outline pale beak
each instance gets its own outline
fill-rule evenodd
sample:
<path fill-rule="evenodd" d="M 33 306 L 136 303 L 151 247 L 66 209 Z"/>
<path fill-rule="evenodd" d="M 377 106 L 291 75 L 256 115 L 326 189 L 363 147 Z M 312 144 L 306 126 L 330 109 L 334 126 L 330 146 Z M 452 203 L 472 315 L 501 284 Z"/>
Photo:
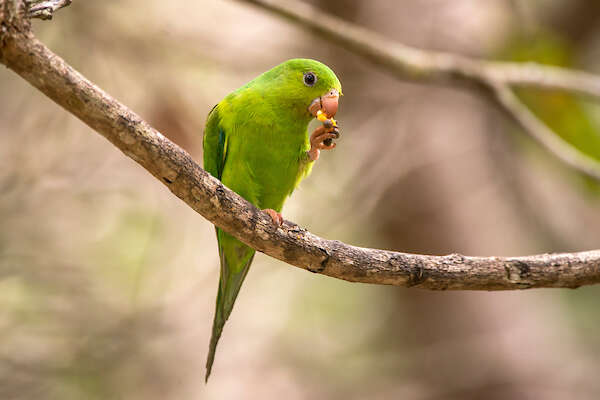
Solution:
<path fill-rule="evenodd" d="M 328 118 L 333 118 L 335 115 L 338 109 L 339 92 L 335 89 L 332 89 L 324 95 L 323 95 L 313 100 L 309 106 L 308 110 L 313 116 L 317 116 L 318 111 L 322 111 Z"/>

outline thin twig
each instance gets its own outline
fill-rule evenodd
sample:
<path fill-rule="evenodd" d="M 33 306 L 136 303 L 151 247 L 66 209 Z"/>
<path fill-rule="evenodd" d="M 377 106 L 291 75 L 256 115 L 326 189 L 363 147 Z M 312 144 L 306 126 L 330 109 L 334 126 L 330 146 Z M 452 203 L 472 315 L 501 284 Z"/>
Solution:
<path fill-rule="evenodd" d="M 468 257 L 456 254 L 445 256 L 430 256 L 356 247 L 332 240 L 323 239 L 287 221 L 280 228 L 274 225 L 270 217 L 230 190 L 200 167 L 186 152 L 170 141 L 135 114 L 84 77 L 37 40 L 15 14 L 10 12 L 0 14 L 0 25 L 10 27 L 0 39 L 0 61 L 49 97 L 113 143 L 117 147 L 142 166 L 188 205 L 208 220 L 259 251 L 306 270 L 349 281 L 443 290 L 500 290 L 548 287 L 573 287 L 600 283 L 600 250 L 576 253 L 546 254 L 522 257 Z M 6 2 L 17 2 L 21 0 L 0 0 L 0 11 L 5 9 Z M 10 28 L 11 24 L 20 24 L 14 29 Z"/>
<path fill-rule="evenodd" d="M 535 115 L 513 92 L 510 88 L 505 85 L 499 85 L 494 88 L 494 92 L 499 103 L 503 106 L 504 110 L 526 130 L 532 138 L 566 164 L 590 177 L 600 181 L 600 162 L 576 149 L 556 134 Z"/>
<path fill-rule="evenodd" d="M 268 10 L 310 29 L 322 37 L 330 40 L 353 52 L 402 79 L 418 80 L 427 83 L 461 84 L 471 88 L 486 89 L 481 92 L 491 96 L 523 130 L 541 144 L 552 154 L 574 169 L 592 178 L 600 181 L 600 163 L 561 139 L 512 95 L 509 87 L 529 87 L 567 91 L 595 99 L 600 101 L 600 76 L 581 71 L 532 63 L 494 62 L 471 58 L 449 53 L 423 50 L 404 45 L 361 27 L 330 15 L 309 4 L 293 0 L 241 0 Z"/>
<path fill-rule="evenodd" d="M 44 20 L 48 20 L 52 19 L 54 12 L 71 4 L 73 0 L 28 0 L 27 3 L 29 8 L 28 11 L 28 18 L 39 18 Z"/>

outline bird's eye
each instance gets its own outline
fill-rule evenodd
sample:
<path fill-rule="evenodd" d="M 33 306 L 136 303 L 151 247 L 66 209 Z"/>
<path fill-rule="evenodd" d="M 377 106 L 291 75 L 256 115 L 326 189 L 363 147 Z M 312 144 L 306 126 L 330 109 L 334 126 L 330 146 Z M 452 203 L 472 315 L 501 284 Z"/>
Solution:
<path fill-rule="evenodd" d="M 308 72 L 304 74 L 304 84 L 307 86 L 312 86 L 316 83 L 317 79 L 316 75 L 312 72 Z"/>

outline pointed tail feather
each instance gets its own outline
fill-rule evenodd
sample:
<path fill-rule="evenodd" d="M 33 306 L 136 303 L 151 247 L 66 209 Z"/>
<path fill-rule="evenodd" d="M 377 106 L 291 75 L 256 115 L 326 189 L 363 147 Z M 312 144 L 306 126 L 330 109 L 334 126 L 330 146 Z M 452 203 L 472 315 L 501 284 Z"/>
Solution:
<path fill-rule="evenodd" d="M 206 365 L 206 372 L 205 381 L 208 381 L 211 371 L 215 356 L 217 345 L 222 333 L 225 324 L 231 312 L 237 296 L 251 264 L 255 253 L 255 250 L 244 244 L 225 232 L 217 228 L 217 237 L 219 245 L 219 252 L 221 265 L 219 286 L 217 296 L 215 314 L 213 324 L 212 333 Z"/>

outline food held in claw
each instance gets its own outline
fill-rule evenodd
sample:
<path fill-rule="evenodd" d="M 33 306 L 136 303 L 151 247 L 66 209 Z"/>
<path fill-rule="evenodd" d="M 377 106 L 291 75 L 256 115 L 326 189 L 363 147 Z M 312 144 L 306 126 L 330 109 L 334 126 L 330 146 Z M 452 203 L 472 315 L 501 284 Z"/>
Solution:
<path fill-rule="evenodd" d="M 318 110 L 316 117 L 317 119 L 322 122 L 327 131 L 336 134 L 336 140 L 340 135 L 339 130 L 337 126 L 337 121 L 333 118 L 328 118 L 326 114 L 322 110 Z M 334 139 L 330 138 L 322 142 L 329 147 Z"/>

